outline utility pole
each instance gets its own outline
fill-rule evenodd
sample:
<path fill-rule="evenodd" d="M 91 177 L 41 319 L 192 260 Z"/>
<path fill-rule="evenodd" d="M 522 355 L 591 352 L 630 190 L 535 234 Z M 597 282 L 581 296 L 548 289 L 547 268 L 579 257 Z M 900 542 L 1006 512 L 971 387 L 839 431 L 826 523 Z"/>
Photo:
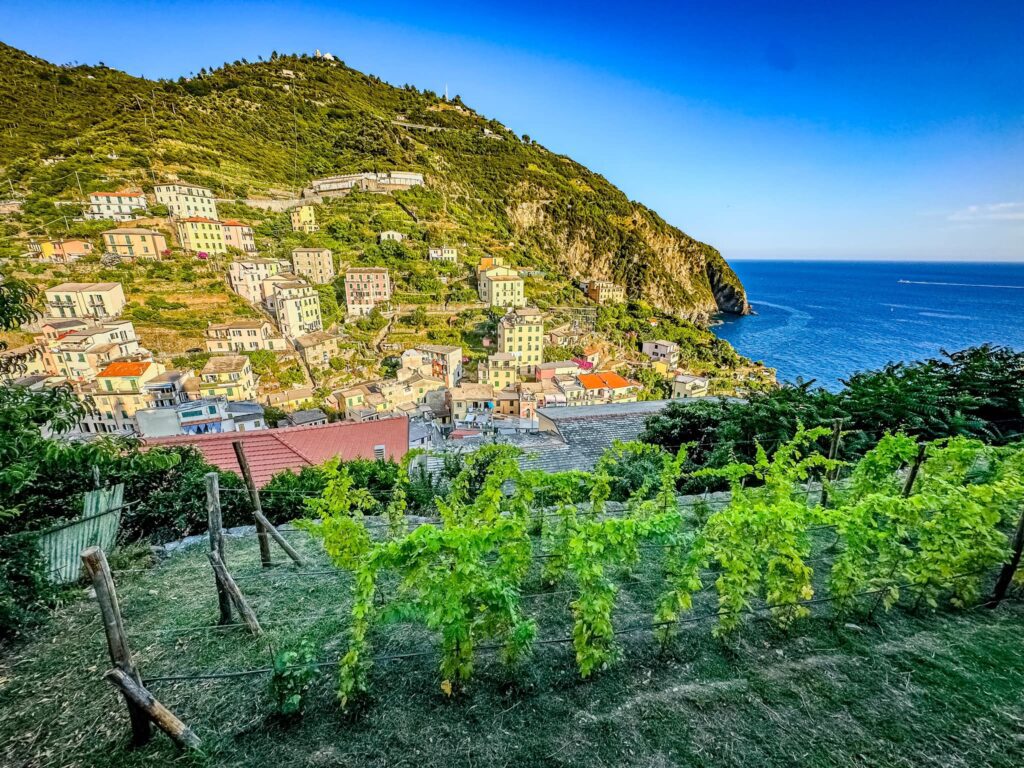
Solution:
<path fill-rule="evenodd" d="M 76 169 L 74 172 L 78 188 L 79 188 L 80 196 L 84 199 L 85 197 L 83 189 L 80 181 L 79 174 Z"/>

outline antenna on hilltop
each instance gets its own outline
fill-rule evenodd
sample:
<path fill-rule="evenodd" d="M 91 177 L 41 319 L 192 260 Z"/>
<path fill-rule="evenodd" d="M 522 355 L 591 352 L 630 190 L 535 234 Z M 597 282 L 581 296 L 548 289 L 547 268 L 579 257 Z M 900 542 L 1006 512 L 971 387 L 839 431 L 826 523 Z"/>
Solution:
<path fill-rule="evenodd" d="M 446 81 L 444 91 L 444 100 L 448 102 L 448 85 Z"/>

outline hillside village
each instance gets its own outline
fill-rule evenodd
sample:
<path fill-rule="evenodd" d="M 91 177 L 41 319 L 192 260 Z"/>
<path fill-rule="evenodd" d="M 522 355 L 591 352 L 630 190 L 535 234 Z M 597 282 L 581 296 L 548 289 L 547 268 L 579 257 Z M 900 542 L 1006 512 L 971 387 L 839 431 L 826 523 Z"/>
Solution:
<path fill-rule="evenodd" d="M 177 180 L 140 188 L 90 191 L 69 226 L 97 222 L 108 225 L 92 235 L 42 239 L 25 232 L 25 253 L 11 262 L 30 279 L 41 281 L 41 318 L 26 326 L 9 356 L 31 355 L 15 382 L 37 389 L 69 383 L 91 410 L 72 436 L 133 435 L 148 439 L 322 424 L 338 420 L 365 422 L 401 415 L 410 418 L 410 441 L 439 447 L 458 441 L 537 433 L 539 409 L 633 403 L 639 400 L 730 395 L 771 384 L 771 373 L 756 366 L 723 371 L 683 356 L 679 344 L 665 339 L 611 338 L 599 327 L 598 314 L 626 304 L 625 287 L 603 279 L 579 281 L 573 303 L 535 303 L 545 273 L 513 265 L 513 259 L 430 238 L 413 214 L 394 219 L 353 252 L 384 254 L 375 264 L 315 245 L 325 215 L 338 217 L 332 206 L 347 198 L 373 208 L 385 199 L 407 210 L 395 194 L 428 185 L 423 173 L 395 171 L 356 173 L 312 180 L 297 198 L 246 202 L 218 199 L 212 190 Z M 290 247 L 289 259 L 280 257 L 280 237 L 260 237 L 260 206 L 273 207 L 292 235 L 312 244 Z M 446 289 L 442 298 L 410 285 L 410 265 Z M 176 292 L 158 284 L 174 270 L 185 272 L 192 285 Z M 189 318 L 172 341 L 164 318 L 174 313 Z M 202 300 L 222 293 L 221 312 L 205 313 Z M 152 291 L 141 300 L 139 273 L 156 278 Z M 670 319 L 649 317 L 650 337 Z M 6 202 L 7 216 L 19 212 L 17 199 Z M 188 289 L 202 281 L 198 297 Z"/>

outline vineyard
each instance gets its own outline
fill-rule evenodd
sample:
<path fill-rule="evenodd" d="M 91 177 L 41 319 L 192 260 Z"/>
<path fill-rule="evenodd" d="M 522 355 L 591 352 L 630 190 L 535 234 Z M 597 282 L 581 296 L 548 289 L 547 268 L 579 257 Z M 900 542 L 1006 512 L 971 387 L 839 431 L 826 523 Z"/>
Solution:
<path fill-rule="evenodd" d="M 919 445 L 906 435 L 888 435 L 851 467 L 828 458 L 828 429 L 807 429 L 769 455 L 760 449 L 755 462 L 700 472 L 707 481 L 726 485 L 730 493 L 680 498 L 687 447 L 673 454 L 639 444 L 615 446 L 592 473 L 523 473 L 510 446 L 490 445 L 471 455 L 437 503 L 438 519 L 406 519 L 404 486 L 382 499 L 355 485 L 343 466 L 330 466 L 327 491 L 317 498 L 295 497 L 296 525 L 280 530 L 303 564 L 263 568 L 252 542 L 229 543 L 225 559 L 260 625 L 257 633 L 242 624 L 216 624 L 217 596 L 210 567 L 191 555 L 158 566 L 112 563 L 127 628 L 146 688 L 192 727 L 217 758 L 241 765 L 254 754 L 273 754 L 309 765 L 439 763 L 459 749 L 487 764 L 522 761 L 592 764 L 585 749 L 571 744 L 577 726 L 610 763 L 629 760 L 623 749 L 647 749 L 670 734 L 687 742 L 686 761 L 701 762 L 700 754 L 727 762 L 842 764 L 834 750 L 863 749 L 876 762 L 894 764 L 903 741 L 918 757 L 935 756 L 935 727 L 944 733 L 951 718 L 989 724 L 968 738 L 978 764 L 1018 764 L 1024 746 L 989 743 L 996 721 L 1020 729 L 1011 713 L 1021 703 L 1024 666 L 1019 640 L 1021 609 L 1013 598 L 996 612 L 984 609 L 993 592 L 1014 598 L 1021 583 L 1005 584 L 1024 506 L 1024 450 L 957 438 Z M 76 713 L 79 738 L 51 764 L 77 764 L 94 730 L 106 745 L 125 743 L 125 728 L 103 713 L 87 714 L 105 663 L 95 606 L 74 608 L 81 641 L 59 661 L 63 680 L 90 669 L 87 694 L 52 715 L 55 726 Z M 800 728 L 798 715 L 810 718 L 821 744 L 761 743 L 757 729 Z M 621 463 L 637 452 L 660 463 L 660 472 L 623 496 Z M 813 705 L 853 716 L 844 737 L 807 710 Z M 37 751 L 43 731 L 21 733 L 0 760 Z M 932 712 L 935 721 L 906 724 L 893 714 L 908 706 Z M 170 742 L 118 757 L 124 765 L 140 764 Z M 0 715 L 0 736 L 17 732 L 19 714 Z M 892 734 L 892 743 L 869 744 L 872 730 Z M 434 739 L 437 754 L 415 755 Z M 306 742 L 318 744 L 322 754 L 304 752 Z M 904 681 L 897 696 L 889 673 Z M 659 747 L 679 757 L 681 745 Z M 518 728 L 539 729 L 520 740 Z M 180 761 L 206 760 L 180 752 Z M 945 665 L 921 661 L 943 655 Z"/>

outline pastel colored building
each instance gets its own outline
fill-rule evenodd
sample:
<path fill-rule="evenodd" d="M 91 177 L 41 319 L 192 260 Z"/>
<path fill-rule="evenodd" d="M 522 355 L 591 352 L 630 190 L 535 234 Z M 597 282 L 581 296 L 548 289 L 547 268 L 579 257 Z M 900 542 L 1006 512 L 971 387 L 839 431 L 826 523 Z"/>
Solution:
<path fill-rule="evenodd" d="M 692 397 L 707 397 L 710 393 L 710 381 L 705 377 L 689 374 L 679 374 L 672 379 L 671 399 L 678 399 Z"/>
<path fill-rule="evenodd" d="M 519 360 L 515 354 L 498 352 L 488 356 L 486 360 L 479 365 L 478 372 L 479 383 L 490 385 L 496 390 L 502 390 L 514 386 L 518 380 L 519 366 Z"/>
<path fill-rule="evenodd" d="M 492 307 L 520 307 L 526 304 L 524 289 L 524 281 L 515 270 L 501 266 L 495 266 L 478 273 L 478 291 L 481 301 Z"/>
<path fill-rule="evenodd" d="M 79 283 L 67 282 L 45 290 L 46 314 L 51 317 L 70 318 L 86 318 L 101 319 L 118 317 L 127 303 L 121 283 L 112 282 L 90 283 Z"/>
<path fill-rule="evenodd" d="M 208 189 L 192 185 L 177 183 L 154 186 L 154 196 L 157 203 L 166 206 L 170 215 L 177 218 L 202 217 L 216 220 L 218 218 L 215 199 L 213 193 Z"/>
<path fill-rule="evenodd" d="M 378 240 L 380 243 L 389 242 L 400 242 L 405 239 L 405 235 L 400 232 L 392 230 L 386 230 L 379 233 Z"/>
<path fill-rule="evenodd" d="M 653 340 L 643 342 L 642 347 L 642 353 L 655 362 L 662 362 L 669 368 L 675 368 L 679 363 L 679 347 L 676 343 L 666 340 Z"/>
<path fill-rule="evenodd" d="M 586 292 L 590 299 L 600 304 L 622 303 L 626 301 L 626 293 L 624 287 L 610 281 L 600 280 L 589 281 Z"/>
<path fill-rule="evenodd" d="M 543 314 L 539 309 L 522 307 L 509 311 L 498 323 L 497 349 L 499 353 L 506 353 L 515 355 L 519 362 L 520 373 L 526 375 L 535 375 L 537 368 L 543 361 L 544 332 L 543 327 Z"/>
<path fill-rule="evenodd" d="M 434 262 L 457 263 L 457 249 L 447 246 L 433 247 L 428 249 L 428 260 Z"/>
<path fill-rule="evenodd" d="M 311 234 L 319 231 L 319 226 L 317 223 L 315 209 L 313 205 L 302 205 L 290 211 L 291 230 Z"/>
<path fill-rule="evenodd" d="M 247 259 L 234 261 L 228 265 L 229 282 L 232 290 L 252 304 L 257 304 L 263 301 L 262 286 L 263 281 L 280 273 L 288 263 L 270 259 Z"/>
<path fill-rule="evenodd" d="M 241 355 L 225 355 L 211 357 L 200 373 L 199 391 L 203 397 L 222 397 L 228 400 L 254 400 L 256 396 L 257 378 L 254 374 L 248 357 Z"/>
<path fill-rule="evenodd" d="M 323 331 L 314 331 L 314 332 L 293 338 L 294 345 L 308 365 L 318 367 L 327 367 L 332 359 L 338 352 L 339 337 Z"/>
<path fill-rule="evenodd" d="M 221 222 L 223 240 L 225 247 L 239 250 L 248 255 L 255 255 L 258 251 L 255 243 L 253 230 L 250 226 L 235 220 L 226 220 Z"/>
<path fill-rule="evenodd" d="M 402 365 L 397 374 L 399 380 L 414 373 L 441 380 L 449 387 L 458 385 L 463 376 L 463 361 L 464 353 L 461 346 L 424 344 L 406 350 L 401 356 Z"/>
<path fill-rule="evenodd" d="M 177 222 L 177 230 L 179 243 L 183 250 L 192 253 L 202 253 L 218 255 L 227 252 L 223 225 L 219 221 L 205 217 L 194 216 L 181 219 Z"/>
<path fill-rule="evenodd" d="M 145 386 L 148 382 L 166 371 L 163 365 L 150 361 L 120 361 L 112 363 L 99 372 L 93 384 L 82 390 L 84 395 L 89 399 L 93 407 L 83 420 L 81 427 L 82 431 L 104 434 L 131 434 L 138 431 L 134 417 L 137 411 L 150 405 Z"/>
<path fill-rule="evenodd" d="M 392 288 L 389 272 L 386 268 L 378 267 L 361 267 L 346 269 L 345 278 L 345 289 L 347 313 L 353 316 L 359 316 L 369 314 L 376 306 L 390 301 L 392 294 Z"/>
<path fill-rule="evenodd" d="M 617 373 L 605 371 L 579 375 L 578 379 L 584 390 L 584 404 L 592 404 L 626 402 L 636 402 L 640 388 L 639 384 L 626 379 Z"/>
<path fill-rule="evenodd" d="M 322 329 L 322 321 L 319 292 L 307 283 L 299 281 L 276 283 L 272 301 L 272 309 L 282 334 L 287 338 L 291 339 L 311 333 Z"/>
<path fill-rule="evenodd" d="M 332 251 L 326 248 L 294 248 L 292 252 L 292 271 L 296 274 L 306 278 L 314 284 L 328 284 L 336 277 Z"/>
<path fill-rule="evenodd" d="M 93 247 L 89 241 L 78 238 L 71 238 L 64 240 L 50 240 L 42 242 L 39 247 L 39 255 L 41 259 L 55 263 L 70 263 L 92 253 Z"/>
<path fill-rule="evenodd" d="M 101 237 L 105 253 L 109 253 L 128 258 L 158 259 L 169 249 L 166 237 L 158 231 L 145 228 L 119 228 L 103 231 Z"/>
<path fill-rule="evenodd" d="M 204 333 L 207 350 L 214 353 L 224 353 L 263 350 L 283 353 L 288 347 L 284 338 L 278 334 L 269 321 L 261 319 L 255 320 L 239 320 L 226 323 L 208 325 Z"/>
<path fill-rule="evenodd" d="M 64 377 L 73 382 L 82 383 L 94 380 L 99 372 L 115 361 L 130 357 L 149 357 L 149 353 L 141 347 L 133 324 L 127 320 L 114 320 L 63 332 L 51 337 L 46 334 L 37 338 L 42 350 L 42 361 L 48 373 Z"/>
<path fill-rule="evenodd" d="M 147 202 L 144 194 L 140 192 L 120 191 L 122 192 L 94 192 L 89 194 L 89 206 L 83 217 L 89 220 L 102 220 L 131 221 L 147 211 Z"/>

